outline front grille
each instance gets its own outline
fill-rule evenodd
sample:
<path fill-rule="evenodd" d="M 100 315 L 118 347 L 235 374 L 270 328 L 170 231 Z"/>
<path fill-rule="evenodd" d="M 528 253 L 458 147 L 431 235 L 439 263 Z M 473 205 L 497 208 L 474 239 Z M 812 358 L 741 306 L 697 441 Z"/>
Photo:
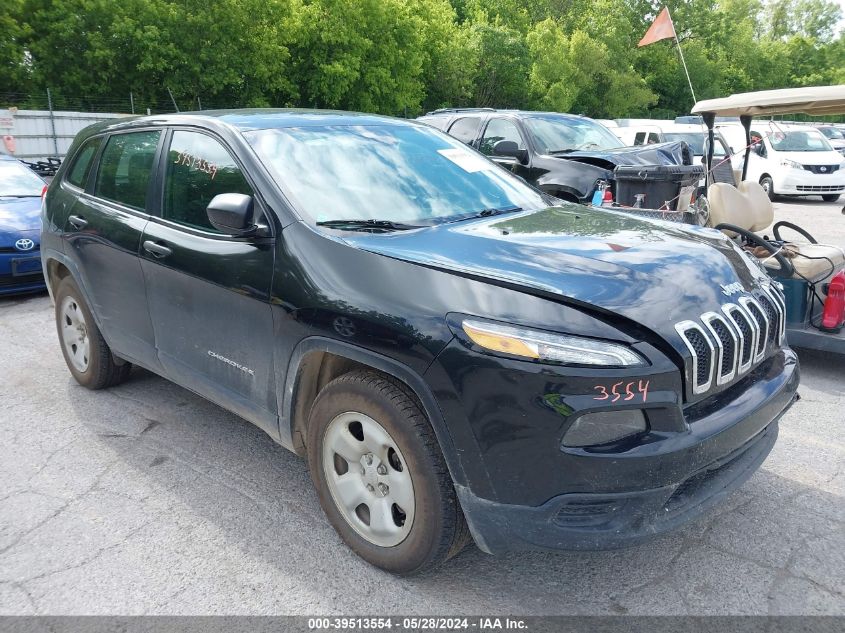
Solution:
<path fill-rule="evenodd" d="M 696 395 L 705 393 L 714 385 L 723 385 L 746 373 L 765 357 L 767 347 L 781 345 L 785 334 L 785 302 L 780 289 L 774 286 L 764 287 L 756 297 L 743 296 L 735 303 L 725 304 L 720 312 L 708 312 L 695 321 L 689 320 L 676 324 L 675 328 L 692 356 L 691 371 L 691 391 Z"/>
<path fill-rule="evenodd" d="M 26 251 L 22 251 L 13 246 L 0 246 L 0 253 L 10 253 L 22 255 L 28 255 L 39 252 L 39 245 L 36 244 L 32 249 Z"/>
<path fill-rule="evenodd" d="M 803 165 L 804 169 L 811 172 L 815 174 L 825 174 L 832 173 L 838 170 L 839 165 Z"/>
<path fill-rule="evenodd" d="M 796 187 L 797 191 L 822 193 L 827 192 L 832 192 L 832 193 L 845 191 L 845 186 L 839 185 L 815 185 L 811 186 L 807 185 L 797 185 Z"/>

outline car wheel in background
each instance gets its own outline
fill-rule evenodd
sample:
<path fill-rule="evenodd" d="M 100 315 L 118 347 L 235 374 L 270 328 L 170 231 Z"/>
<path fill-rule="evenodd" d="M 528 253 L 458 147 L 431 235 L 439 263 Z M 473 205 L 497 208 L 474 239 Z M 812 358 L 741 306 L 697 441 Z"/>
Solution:
<path fill-rule="evenodd" d="M 760 180 L 760 184 L 768 196 L 770 200 L 774 201 L 776 197 L 774 191 L 773 181 L 771 177 L 767 176 L 763 176 Z"/>
<path fill-rule="evenodd" d="M 55 293 L 55 313 L 57 330 L 63 354 L 69 370 L 79 384 L 90 389 L 100 389 L 118 384 L 127 378 L 131 370 L 131 365 L 127 363 L 118 364 L 102 336 L 80 291 L 72 277 L 66 276 L 58 283 Z"/>
<path fill-rule="evenodd" d="M 839 199 L 840 195 L 841 194 L 825 194 L 821 196 L 824 202 L 835 202 Z"/>
<path fill-rule="evenodd" d="M 432 428 L 416 401 L 401 383 L 373 371 L 357 370 L 334 379 L 319 394 L 310 412 L 308 434 L 308 460 L 312 479 L 317 489 L 320 503 L 330 522 L 349 547 L 369 563 L 396 574 L 405 575 L 421 572 L 438 564 L 457 554 L 469 540 L 468 529 L 457 499 L 453 484 Z"/>

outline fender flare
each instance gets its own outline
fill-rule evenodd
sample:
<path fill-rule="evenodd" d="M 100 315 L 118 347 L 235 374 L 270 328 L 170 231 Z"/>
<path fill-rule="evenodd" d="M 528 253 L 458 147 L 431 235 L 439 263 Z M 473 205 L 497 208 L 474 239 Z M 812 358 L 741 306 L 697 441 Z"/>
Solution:
<path fill-rule="evenodd" d="M 434 431 L 450 473 L 455 484 L 466 486 L 467 479 L 451 436 L 439 406 L 430 388 L 420 374 L 406 365 L 391 358 L 366 349 L 333 339 L 319 336 L 313 336 L 301 340 L 294 349 L 289 359 L 280 411 L 280 443 L 289 448 L 293 446 L 295 394 L 298 387 L 299 369 L 303 361 L 309 354 L 317 352 L 326 352 L 370 366 L 403 382 L 412 390 L 419 400 Z"/>
<path fill-rule="evenodd" d="M 93 303 L 83 276 L 75 262 L 65 254 L 54 249 L 42 250 L 42 266 L 50 298 L 55 304 L 55 299 L 53 295 L 53 289 L 48 272 L 48 265 L 50 261 L 55 261 L 67 268 L 81 293 L 90 310 L 96 324 L 102 334 L 103 329 L 98 314 L 93 308 Z"/>

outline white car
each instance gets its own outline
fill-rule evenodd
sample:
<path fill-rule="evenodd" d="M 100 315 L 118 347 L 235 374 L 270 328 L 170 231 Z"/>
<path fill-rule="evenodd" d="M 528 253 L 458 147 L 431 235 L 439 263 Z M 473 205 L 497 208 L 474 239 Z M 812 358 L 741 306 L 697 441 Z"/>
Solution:
<path fill-rule="evenodd" d="M 753 143 L 748 165 L 747 179 L 759 182 L 771 199 L 779 195 L 819 195 L 827 202 L 835 202 L 845 190 L 845 159 L 815 127 L 788 125 L 762 121 L 752 127 L 752 139 L 763 139 Z M 729 126 L 717 126 L 729 140 L 733 131 Z M 741 159 L 743 152 L 739 151 L 737 156 Z M 732 146 L 739 150 L 732 141 Z"/>

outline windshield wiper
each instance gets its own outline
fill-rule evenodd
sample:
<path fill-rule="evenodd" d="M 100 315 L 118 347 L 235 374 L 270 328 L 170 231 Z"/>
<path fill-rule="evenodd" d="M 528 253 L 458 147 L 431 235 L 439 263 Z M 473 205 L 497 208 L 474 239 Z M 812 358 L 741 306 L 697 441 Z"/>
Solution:
<path fill-rule="evenodd" d="M 515 213 L 523 210 L 523 208 L 518 206 L 508 206 L 510 207 L 494 208 L 488 208 L 472 213 L 451 218 L 445 221 L 449 223 L 471 219 L 494 216 L 509 213 Z"/>
<path fill-rule="evenodd" d="M 373 219 L 334 219 L 336 220 L 317 221 L 316 225 L 335 229 L 355 231 L 394 231 L 409 230 L 418 228 L 422 228 L 422 225 L 416 225 L 394 222 L 389 220 Z"/>

